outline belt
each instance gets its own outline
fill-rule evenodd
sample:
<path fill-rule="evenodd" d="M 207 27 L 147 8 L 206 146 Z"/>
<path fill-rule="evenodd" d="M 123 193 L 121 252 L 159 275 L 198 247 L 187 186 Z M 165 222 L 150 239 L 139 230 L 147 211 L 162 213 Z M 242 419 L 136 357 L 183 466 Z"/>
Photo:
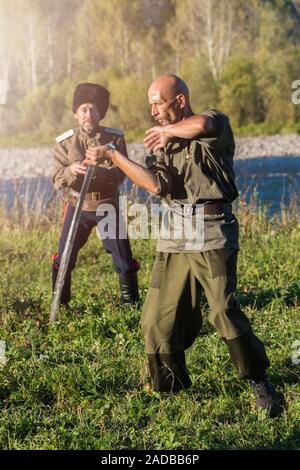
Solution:
<path fill-rule="evenodd" d="M 85 200 L 90 201 L 99 201 L 105 199 L 111 198 L 116 196 L 116 194 L 115 192 L 111 193 L 105 192 L 88 192 L 85 197 Z M 68 193 L 73 196 L 79 199 L 80 193 L 76 191 L 71 188 L 69 188 Z"/>
<path fill-rule="evenodd" d="M 232 211 L 232 206 L 230 203 L 226 203 L 218 202 L 217 203 L 209 202 L 203 203 L 197 203 L 196 207 L 195 205 L 183 205 L 176 203 L 172 205 L 176 207 L 179 207 L 184 210 L 184 211 L 190 215 L 195 215 L 197 212 L 197 210 L 203 211 L 204 216 L 205 215 L 220 215 L 224 213 L 227 213 Z"/>
<path fill-rule="evenodd" d="M 221 214 L 227 212 L 231 212 L 232 210 L 232 205 L 229 203 L 207 203 L 205 204 L 204 205 L 204 214 L 207 215 L 216 215 Z"/>

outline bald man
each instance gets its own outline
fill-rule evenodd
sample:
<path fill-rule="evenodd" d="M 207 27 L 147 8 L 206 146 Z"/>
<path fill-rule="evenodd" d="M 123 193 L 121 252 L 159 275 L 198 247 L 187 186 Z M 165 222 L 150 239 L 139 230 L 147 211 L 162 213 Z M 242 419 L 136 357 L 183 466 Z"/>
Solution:
<path fill-rule="evenodd" d="M 185 361 L 185 350 L 192 345 L 199 333 L 202 323 L 199 305 L 201 293 L 204 292 L 210 308 L 209 319 L 228 347 L 231 359 L 241 378 L 249 378 L 255 395 L 257 408 L 264 409 L 270 417 L 276 416 L 280 409 L 278 397 L 266 373 L 269 363 L 264 346 L 254 334 L 248 320 L 234 296 L 237 282 L 236 273 L 239 229 L 237 220 L 231 209 L 231 204 L 238 196 L 233 168 L 233 160 L 235 145 L 232 131 L 228 117 L 218 110 L 208 110 L 199 115 L 194 115 L 190 104 L 188 87 L 183 80 L 172 74 L 166 74 L 153 81 L 147 93 L 152 115 L 157 124 L 146 132 L 144 143 L 152 152 L 146 160 L 146 168 L 128 159 L 117 150 L 103 146 L 88 150 L 87 162 L 94 165 L 102 158 L 109 158 L 136 184 L 167 203 L 171 214 L 170 233 L 174 233 L 188 222 L 203 230 L 203 236 L 197 239 L 200 229 L 194 233 L 196 240 L 186 236 L 160 237 L 150 285 L 144 305 L 142 319 L 142 330 L 145 340 L 150 373 L 153 380 L 155 390 L 170 393 L 188 388 L 191 384 Z M 202 225 L 196 225 L 198 220 L 202 221 Z"/>

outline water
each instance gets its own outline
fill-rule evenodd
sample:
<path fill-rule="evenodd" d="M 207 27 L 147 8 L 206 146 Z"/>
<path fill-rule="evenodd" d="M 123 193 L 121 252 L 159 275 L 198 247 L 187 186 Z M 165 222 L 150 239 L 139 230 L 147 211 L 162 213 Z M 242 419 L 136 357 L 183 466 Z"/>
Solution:
<path fill-rule="evenodd" d="M 300 156 L 298 157 L 272 157 L 258 158 L 246 160 L 237 160 L 235 163 L 236 181 L 239 192 L 242 197 L 249 201 L 254 191 L 257 193 L 257 203 L 268 206 L 268 213 L 271 216 L 280 212 L 282 206 L 288 206 L 292 197 L 299 197 L 300 193 Z"/>
<path fill-rule="evenodd" d="M 241 197 L 249 202 L 255 190 L 258 204 L 268 205 L 268 212 L 270 216 L 279 213 L 282 205 L 289 205 L 291 197 L 300 193 L 300 156 L 298 157 L 274 157 L 260 158 L 245 160 L 237 160 L 235 163 L 236 181 Z M 50 179 L 43 177 L 37 178 L 27 178 L 20 182 L 16 182 L 12 180 L 8 180 L 0 182 L 0 198 L 5 200 L 8 207 L 13 205 L 17 194 L 27 207 L 33 207 L 33 202 L 37 195 L 41 196 L 45 205 L 55 194 Z M 145 191 L 138 189 L 137 194 L 141 200 L 145 200 L 150 197 Z M 132 186 L 130 181 L 126 180 L 122 191 L 129 191 Z"/>
<path fill-rule="evenodd" d="M 32 178 L 24 178 L 21 180 L 8 180 L 0 181 L 0 194 L 1 200 L 5 202 L 6 205 L 9 209 L 19 201 L 24 208 L 34 209 L 34 202 L 38 196 L 42 198 L 43 204 L 46 206 L 51 199 L 57 197 L 57 193 L 54 189 L 50 178 L 46 177 L 34 177 Z"/>

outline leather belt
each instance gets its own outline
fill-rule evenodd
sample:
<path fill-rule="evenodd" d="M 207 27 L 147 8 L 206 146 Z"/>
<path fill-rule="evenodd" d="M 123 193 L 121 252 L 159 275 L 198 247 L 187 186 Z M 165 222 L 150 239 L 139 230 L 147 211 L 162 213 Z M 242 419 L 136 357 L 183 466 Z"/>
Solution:
<path fill-rule="evenodd" d="M 181 205 L 177 203 L 174 204 L 175 208 L 177 206 L 182 208 L 185 211 L 191 215 L 195 215 L 199 209 L 204 211 L 204 215 L 220 215 L 226 213 L 228 213 L 232 211 L 232 206 L 230 203 L 226 203 L 218 202 L 217 203 L 209 202 L 203 203 L 197 203 L 197 206 L 192 206 L 187 204 L 185 205 Z"/>
<path fill-rule="evenodd" d="M 232 210 L 232 205 L 229 203 L 207 203 L 205 204 L 204 205 L 204 214 L 207 215 L 216 215 L 221 214 L 227 212 L 231 212 Z"/>
<path fill-rule="evenodd" d="M 85 197 L 85 200 L 90 201 L 99 201 L 105 199 L 111 198 L 116 196 L 116 194 L 115 192 L 111 193 L 105 192 L 88 192 Z M 79 199 L 80 193 L 76 191 L 71 188 L 70 187 L 68 193 L 73 196 Z"/>

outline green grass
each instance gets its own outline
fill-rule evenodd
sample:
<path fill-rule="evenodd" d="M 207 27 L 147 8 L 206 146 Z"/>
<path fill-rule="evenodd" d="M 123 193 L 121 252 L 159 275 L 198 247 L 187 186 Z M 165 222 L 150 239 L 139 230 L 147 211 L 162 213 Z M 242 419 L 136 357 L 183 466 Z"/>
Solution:
<path fill-rule="evenodd" d="M 279 134 L 300 134 L 300 122 L 293 123 L 295 122 L 281 123 L 272 123 L 264 122 L 262 123 L 254 123 L 242 126 L 234 129 L 236 137 L 250 137 L 270 135 Z"/>
<path fill-rule="evenodd" d="M 229 360 L 226 347 L 207 321 L 207 304 L 203 304 L 205 319 L 202 333 L 186 356 L 193 384 L 189 390 L 167 398 L 151 390 L 140 329 L 141 308 L 124 307 L 120 302 L 117 279 L 112 267 L 110 256 L 105 253 L 95 234 L 81 252 L 73 283 L 73 298 L 70 310 L 62 310 L 58 322 L 49 328 L 50 282 L 51 255 L 56 249 L 59 229 L 55 225 L 35 230 L 8 229 L 0 235 L 1 293 L 1 314 L 0 339 L 7 342 L 7 362 L 0 370 L 0 449 L 7 449 L 250 449 L 300 449 L 300 366 L 291 362 L 292 342 L 300 339 L 300 314 L 299 260 L 300 228 L 294 220 L 282 225 L 260 220 L 253 213 L 250 220 L 243 210 L 242 221 L 238 296 L 258 336 L 265 342 L 271 362 L 270 374 L 279 391 L 284 395 L 285 405 L 282 415 L 272 420 L 255 410 L 254 401 L 249 384 L 239 379 Z M 143 300 L 147 291 L 155 249 L 154 241 L 134 241 L 133 246 L 134 254 L 142 263 L 139 279 Z"/>

